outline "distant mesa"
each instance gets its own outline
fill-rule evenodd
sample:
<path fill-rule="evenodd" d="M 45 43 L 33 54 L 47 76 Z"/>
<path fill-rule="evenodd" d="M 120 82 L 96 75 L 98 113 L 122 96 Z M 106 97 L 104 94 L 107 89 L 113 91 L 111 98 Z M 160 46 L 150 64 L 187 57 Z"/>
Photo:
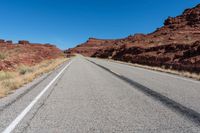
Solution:
<path fill-rule="evenodd" d="M 27 45 L 25 44 L 30 44 L 29 41 L 25 40 L 20 40 L 19 39 L 18 44 Z"/>
<path fill-rule="evenodd" d="M 11 44 L 14 43 L 10 40 L 8 40 L 0 39 L 0 44 L 2 45 Z"/>
<path fill-rule="evenodd" d="M 12 40 L 7 40 L 6 43 L 11 44 L 13 43 Z"/>
<path fill-rule="evenodd" d="M 8 40 L 0 39 L 0 45 L 7 45 L 11 44 L 16 45 L 43 45 L 47 47 L 55 47 L 57 46 L 49 43 L 42 44 L 38 43 L 32 43 L 26 40 L 19 40 L 18 43 L 13 44 L 13 41 L 12 40 Z"/>
<path fill-rule="evenodd" d="M 0 38 L 0 43 L 5 43 L 5 40 L 1 39 Z"/>

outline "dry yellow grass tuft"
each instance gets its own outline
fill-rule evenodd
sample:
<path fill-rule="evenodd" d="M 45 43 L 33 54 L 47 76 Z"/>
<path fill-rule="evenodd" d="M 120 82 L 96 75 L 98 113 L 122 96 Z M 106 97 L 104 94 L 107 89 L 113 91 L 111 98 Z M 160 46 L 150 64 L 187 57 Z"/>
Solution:
<path fill-rule="evenodd" d="M 11 72 L 5 71 L 0 71 L 0 97 L 3 97 L 10 93 L 14 90 L 34 80 L 34 79 L 42 74 L 49 72 L 53 70 L 61 64 L 67 60 L 67 58 L 59 58 L 57 59 L 47 60 L 40 63 L 34 66 L 25 66 L 23 65 L 19 67 L 15 71 Z"/>
<path fill-rule="evenodd" d="M 6 53 L 2 52 L 0 54 L 0 60 L 4 60 L 7 56 Z"/>

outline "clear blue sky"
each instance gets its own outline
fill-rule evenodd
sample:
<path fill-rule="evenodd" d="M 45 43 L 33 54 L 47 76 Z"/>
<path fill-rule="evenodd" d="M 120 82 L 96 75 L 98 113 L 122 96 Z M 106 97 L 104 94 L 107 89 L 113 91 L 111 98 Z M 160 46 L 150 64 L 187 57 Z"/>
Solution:
<path fill-rule="evenodd" d="M 105 38 L 121 38 L 136 33 L 148 33 L 163 25 L 163 21 L 169 16 L 175 16 L 181 14 L 184 9 L 197 5 L 200 1 L 200 0 L 1 0 L 0 17 L 0 38 L 5 39 L 10 39 L 16 41 L 22 39 L 28 40 L 32 42 L 51 43 L 56 44 L 59 48 L 64 49 L 69 48 L 86 41 L 88 37 Z"/>

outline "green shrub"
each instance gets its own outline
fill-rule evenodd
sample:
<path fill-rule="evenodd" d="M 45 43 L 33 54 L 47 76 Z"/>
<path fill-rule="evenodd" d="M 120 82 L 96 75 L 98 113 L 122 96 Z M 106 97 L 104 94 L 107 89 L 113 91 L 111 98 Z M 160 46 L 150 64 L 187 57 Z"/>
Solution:
<path fill-rule="evenodd" d="M 0 81 L 12 78 L 12 74 L 10 72 L 0 71 Z"/>
<path fill-rule="evenodd" d="M 28 73 L 33 72 L 33 68 L 32 70 L 31 68 L 27 66 L 23 66 L 19 68 L 19 73 L 20 75 L 24 75 Z"/>
<path fill-rule="evenodd" d="M 6 54 L 4 53 L 0 53 L 0 60 L 4 60 L 6 58 Z"/>

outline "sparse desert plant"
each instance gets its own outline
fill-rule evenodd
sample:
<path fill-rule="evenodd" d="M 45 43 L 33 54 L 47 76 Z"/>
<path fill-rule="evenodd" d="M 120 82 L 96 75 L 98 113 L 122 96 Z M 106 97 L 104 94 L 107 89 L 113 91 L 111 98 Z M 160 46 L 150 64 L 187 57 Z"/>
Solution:
<path fill-rule="evenodd" d="M 0 81 L 12 78 L 12 73 L 11 72 L 1 71 L 0 72 Z"/>
<path fill-rule="evenodd" d="M 19 73 L 20 75 L 24 75 L 28 73 L 33 72 L 33 68 L 26 66 L 21 66 L 19 69 Z"/>
<path fill-rule="evenodd" d="M 6 54 L 4 53 L 0 53 L 0 60 L 4 60 L 6 58 Z"/>

